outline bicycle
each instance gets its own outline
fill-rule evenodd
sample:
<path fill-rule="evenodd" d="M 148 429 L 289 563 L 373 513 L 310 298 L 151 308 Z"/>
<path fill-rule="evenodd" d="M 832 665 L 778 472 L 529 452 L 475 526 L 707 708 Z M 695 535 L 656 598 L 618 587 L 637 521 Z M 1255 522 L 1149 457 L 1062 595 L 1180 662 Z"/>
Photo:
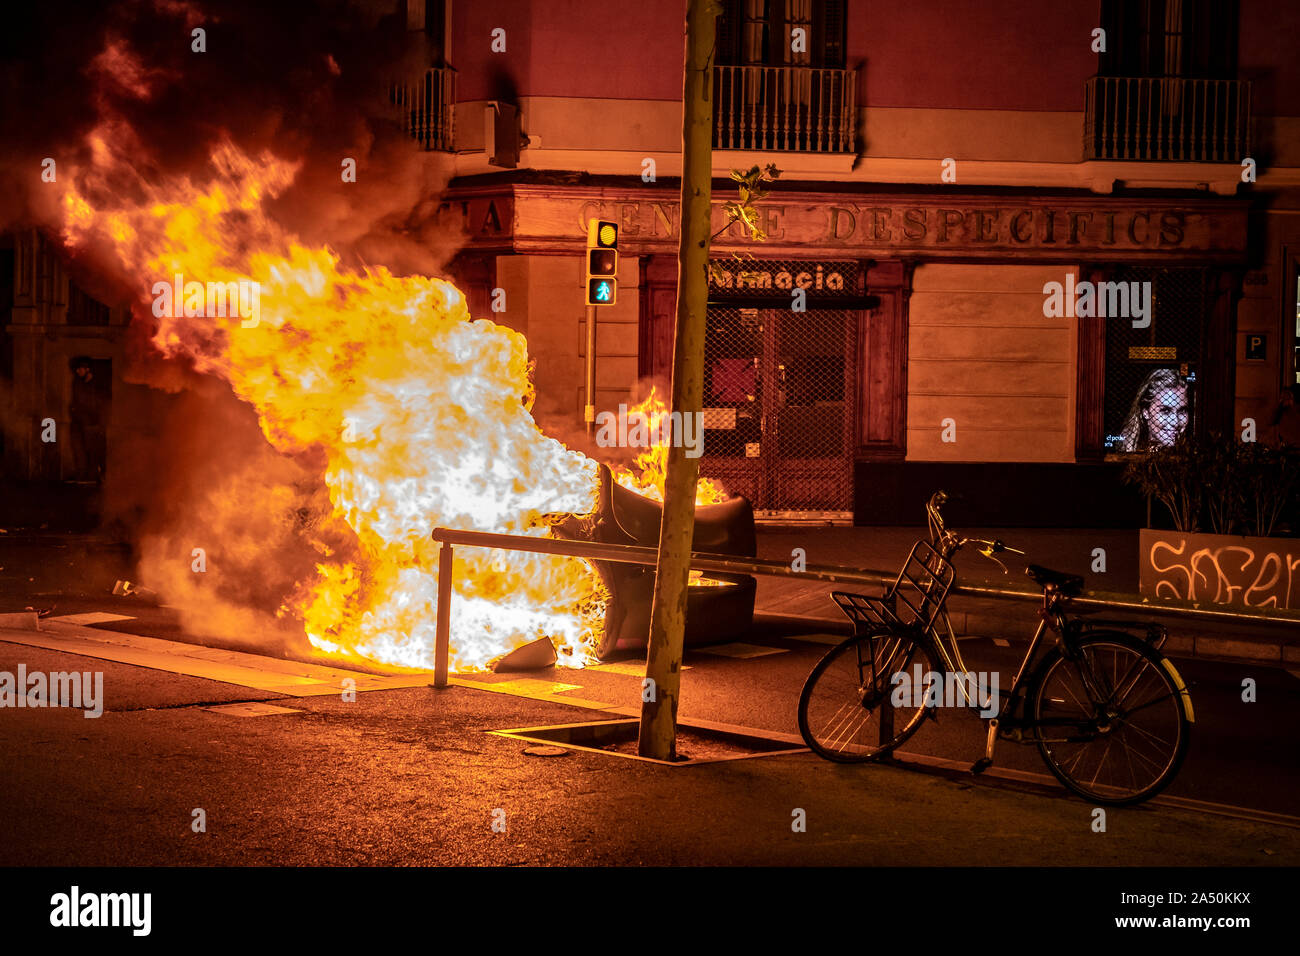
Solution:
<path fill-rule="evenodd" d="M 1043 590 L 1040 619 L 1010 689 L 981 700 L 979 691 L 970 677 L 946 611 L 946 599 L 956 577 L 950 558 L 969 543 L 1007 570 L 995 554 L 1013 550 L 999 541 L 960 537 L 945 526 L 940 510 L 949 497 L 940 490 L 926 504 L 929 538 L 916 541 L 893 584 L 879 597 L 837 591 L 831 596 L 854 624 L 854 635 L 828 652 L 808 676 L 800 697 L 798 717 L 801 734 L 812 751 L 831 761 L 854 763 L 883 759 L 917 732 L 926 718 L 937 719 L 938 695 L 910 696 L 900 691 L 916 675 L 960 692 L 959 705 L 979 712 L 988 725 L 985 754 L 970 767 L 976 775 L 991 766 L 997 739 L 1036 745 L 1050 771 L 1067 789 L 1091 801 L 1113 805 L 1135 804 L 1153 796 L 1173 781 L 1185 757 L 1194 713 L 1188 689 L 1173 664 L 1159 651 L 1167 636 L 1163 626 L 1131 621 L 1087 620 L 1069 615 L 1069 601 L 1083 590 L 1083 577 L 1031 564 L 1025 571 Z M 1144 628 L 1142 638 L 1129 632 Z"/>

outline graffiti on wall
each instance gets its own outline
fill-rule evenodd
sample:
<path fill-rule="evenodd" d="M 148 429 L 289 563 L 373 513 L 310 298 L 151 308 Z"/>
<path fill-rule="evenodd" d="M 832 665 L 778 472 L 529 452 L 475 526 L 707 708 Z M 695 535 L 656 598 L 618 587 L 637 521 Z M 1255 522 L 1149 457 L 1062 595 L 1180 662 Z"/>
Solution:
<path fill-rule="evenodd" d="M 1300 608 L 1300 542 L 1285 542 L 1279 539 L 1233 539 L 1238 543 L 1224 544 L 1218 536 L 1173 534 L 1144 540 L 1144 560 L 1142 570 L 1142 591 L 1163 598 L 1274 608 Z"/>

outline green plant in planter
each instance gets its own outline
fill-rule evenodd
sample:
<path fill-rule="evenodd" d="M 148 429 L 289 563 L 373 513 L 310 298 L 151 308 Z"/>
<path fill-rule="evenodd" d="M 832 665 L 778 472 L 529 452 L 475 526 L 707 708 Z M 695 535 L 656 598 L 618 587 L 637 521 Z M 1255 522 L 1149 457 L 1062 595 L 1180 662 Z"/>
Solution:
<path fill-rule="evenodd" d="M 1284 444 L 1273 446 L 1256 443 L 1243 443 L 1241 454 L 1241 481 L 1245 494 L 1244 522 L 1247 533 L 1258 536 L 1269 536 L 1273 534 L 1288 507 L 1293 507 L 1295 497 L 1300 491 L 1300 449 Z"/>
<path fill-rule="evenodd" d="M 1169 510 L 1175 530 L 1184 533 L 1193 533 L 1199 530 L 1198 521 L 1204 493 L 1203 468 L 1201 450 L 1193 440 L 1184 433 L 1173 445 L 1156 447 L 1130 458 L 1124 470 L 1124 482 L 1138 486 L 1143 493 L 1161 502 Z"/>
<path fill-rule="evenodd" d="M 1245 518 L 1246 498 L 1244 483 L 1248 450 L 1255 444 L 1238 442 L 1234 437 L 1211 432 L 1197 448 L 1205 514 L 1211 533 L 1232 534 L 1234 527 Z"/>

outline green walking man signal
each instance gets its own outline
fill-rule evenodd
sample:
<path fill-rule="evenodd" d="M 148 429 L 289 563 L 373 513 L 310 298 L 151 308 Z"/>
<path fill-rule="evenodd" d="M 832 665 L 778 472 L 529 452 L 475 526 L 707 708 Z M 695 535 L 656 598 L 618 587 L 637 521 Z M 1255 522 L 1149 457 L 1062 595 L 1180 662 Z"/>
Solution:
<path fill-rule="evenodd" d="M 617 299 L 618 225 L 611 221 L 592 219 L 588 227 L 586 278 L 587 288 L 586 305 L 614 305 Z"/>

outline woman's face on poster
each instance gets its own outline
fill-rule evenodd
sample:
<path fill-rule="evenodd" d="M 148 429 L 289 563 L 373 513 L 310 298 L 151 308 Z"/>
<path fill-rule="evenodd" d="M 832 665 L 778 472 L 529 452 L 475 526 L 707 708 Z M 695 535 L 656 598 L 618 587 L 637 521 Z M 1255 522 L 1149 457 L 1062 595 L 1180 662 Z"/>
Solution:
<path fill-rule="evenodd" d="M 1175 386 L 1167 386 L 1155 389 L 1145 413 L 1148 433 L 1151 445 L 1171 446 L 1183 432 L 1188 422 L 1187 391 L 1185 387 Z"/>

